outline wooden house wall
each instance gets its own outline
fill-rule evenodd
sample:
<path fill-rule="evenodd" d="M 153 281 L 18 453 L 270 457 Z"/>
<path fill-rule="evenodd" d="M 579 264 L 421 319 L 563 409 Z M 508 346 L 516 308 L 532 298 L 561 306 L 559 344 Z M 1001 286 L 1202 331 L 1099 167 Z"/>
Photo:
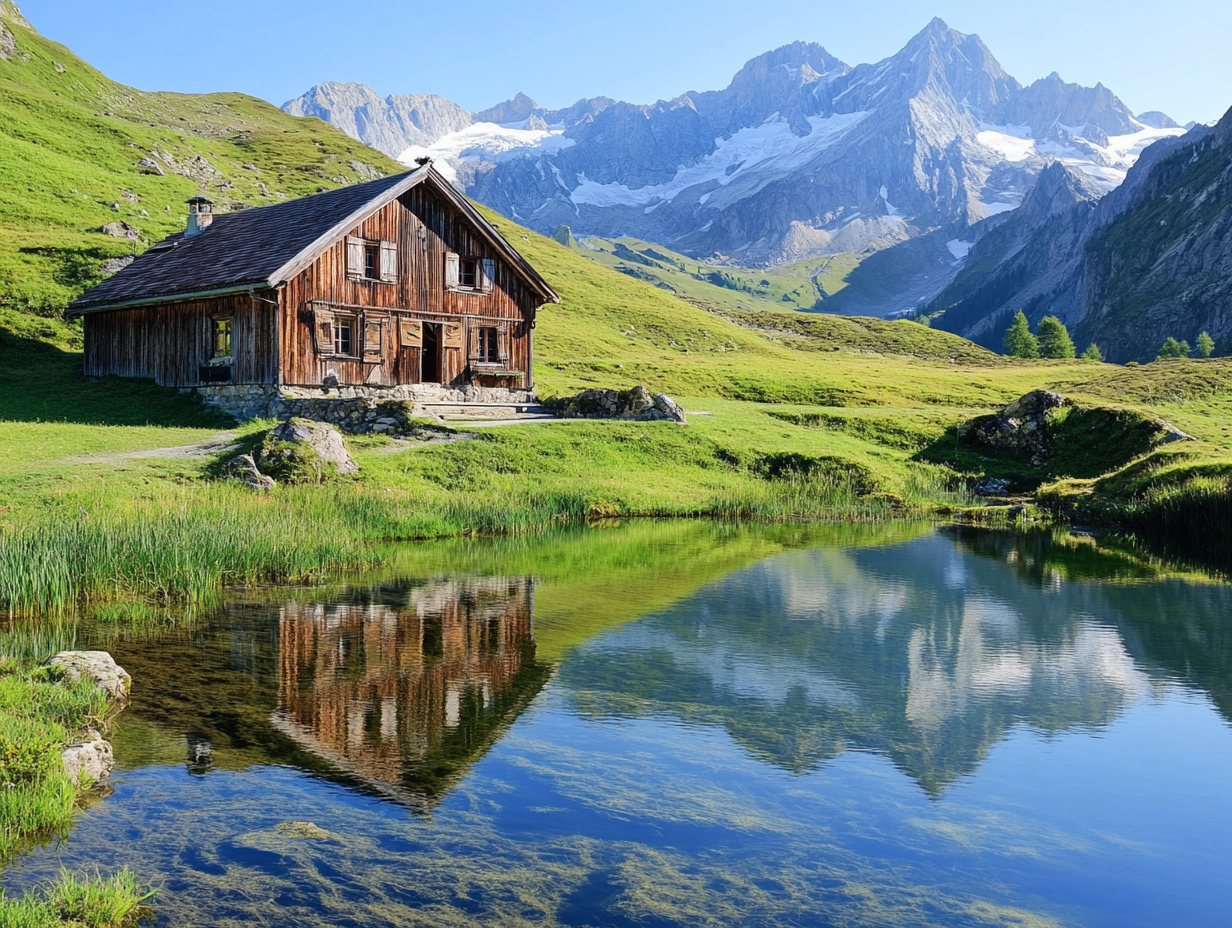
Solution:
<path fill-rule="evenodd" d="M 343 384 L 389 385 L 420 382 L 421 349 L 399 347 L 398 320 L 404 317 L 439 323 L 452 320 L 463 324 L 463 348 L 444 350 L 440 382 L 457 386 L 469 380 L 468 363 L 480 326 L 503 325 L 507 330 L 508 370 L 523 372 L 523 386 L 531 387 L 531 325 L 538 299 L 462 214 L 425 186 L 418 186 L 348 233 L 370 241 L 396 242 L 398 259 L 397 280 L 393 284 L 347 277 L 345 237 L 325 252 L 311 267 L 282 289 L 281 382 L 291 385 L 319 385 L 331 370 Z M 312 314 L 314 307 L 363 314 L 367 320 L 386 318 L 380 364 L 318 356 L 313 339 Z M 447 253 L 496 261 L 496 277 L 489 293 L 445 289 L 445 257 Z"/>
<path fill-rule="evenodd" d="M 242 295 L 130 309 L 87 313 L 83 318 L 85 341 L 84 373 L 89 376 L 147 377 L 166 387 L 200 386 L 200 368 L 212 360 L 212 318 L 227 315 L 232 319 L 232 384 L 275 384 L 278 373 L 277 306 Z"/>

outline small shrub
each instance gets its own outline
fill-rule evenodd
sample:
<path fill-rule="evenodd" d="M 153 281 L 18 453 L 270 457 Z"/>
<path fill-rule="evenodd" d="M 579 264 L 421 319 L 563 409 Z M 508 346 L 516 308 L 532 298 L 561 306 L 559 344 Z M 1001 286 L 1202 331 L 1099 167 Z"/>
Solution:
<path fill-rule="evenodd" d="M 1084 351 L 1081 356 L 1083 360 L 1098 362 L 1102 362 L 1104 358 L 1101 351 L 1095 343 L 1091 343 Z"/>

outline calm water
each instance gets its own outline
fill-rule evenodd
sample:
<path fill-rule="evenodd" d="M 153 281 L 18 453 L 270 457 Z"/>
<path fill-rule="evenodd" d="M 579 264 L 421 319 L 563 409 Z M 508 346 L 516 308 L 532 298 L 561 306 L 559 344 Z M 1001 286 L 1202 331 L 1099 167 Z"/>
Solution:
<path fill-rule="evenodd" d="M 1130 554 L 1101 550 L 1088 540 L 916 529 L 730 529 L 692 523 L 639 526 L 493 545 L 455 544 L 405 552 L 391 575 L 345 590 L 252 595 L 182 629 L 146 636 L 94 633 L 134 675 L 134 703 L 117 725 L 115 790 L 80 815 L 69 836 L 11 864 L 4 879 L 10 893 L 68 868 L 131 868 L 156 887 L 160 926 L 664 925 L 1229 926 L 1232 916 L 1232 589 L 1199 576 L 1171 576 Z M 303 838 L 287 822 L 313 823 Z"/>

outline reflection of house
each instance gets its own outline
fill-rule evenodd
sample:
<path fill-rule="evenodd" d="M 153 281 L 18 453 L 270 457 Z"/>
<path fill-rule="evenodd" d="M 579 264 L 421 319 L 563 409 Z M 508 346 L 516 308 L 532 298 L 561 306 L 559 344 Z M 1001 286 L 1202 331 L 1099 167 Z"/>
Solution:
<path fill-rule="evenodd" d="M 418 807 L 439 796 L 493 741 L 503 727 L 536 695 L 547 674 L 534 660 L 530 580 L 502 578 L 443 582 L 412 590 L 405 607 L 289 604 L 281 608 L 279 697 L 273 725 L 308 750 L 377 791 Z"/>

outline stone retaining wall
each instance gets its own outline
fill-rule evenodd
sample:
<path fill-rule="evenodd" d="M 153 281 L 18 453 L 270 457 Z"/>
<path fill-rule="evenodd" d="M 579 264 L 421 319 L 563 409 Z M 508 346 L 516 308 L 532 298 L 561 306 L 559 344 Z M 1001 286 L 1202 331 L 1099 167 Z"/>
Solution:
<path fill-rule="evenodd" d="M 283 387 L 268 385 L 213 385 L 194 388 L 205 404 L 241 421 L 259 418 L 284 419 L 298 417 L 335 424 L 347 431 L 383 431 L 370 427 L 387 417 L 395 405 L 402 410 L 400 417 L 434 418 L 434 413 L 423 403 L 472 403 L 523 404 L 535 402 L 533 391 L 470 385 L 456 389 L 433 385 L 405 385 L 393 387 L 344 386 L 334 389 Z"/>

